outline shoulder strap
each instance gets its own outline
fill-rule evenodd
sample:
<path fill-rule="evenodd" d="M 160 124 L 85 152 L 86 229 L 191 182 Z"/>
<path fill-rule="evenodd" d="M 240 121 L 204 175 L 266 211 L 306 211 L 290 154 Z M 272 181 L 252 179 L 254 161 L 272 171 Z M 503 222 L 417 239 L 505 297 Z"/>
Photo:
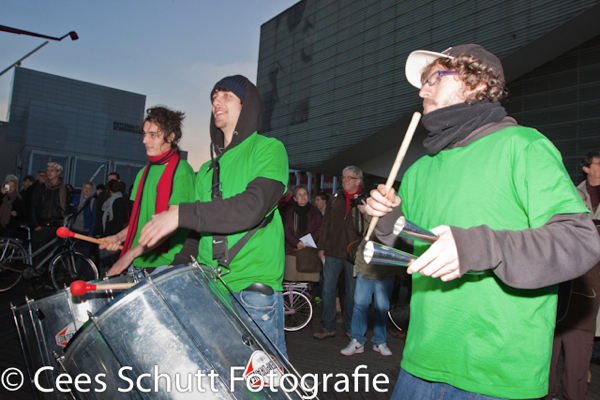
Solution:
<path fill-rule="evenodd" d="M 240 252 L 243 247 L 259 229 L 263 228 L 271 222 L 275 213 L 274 209 L 270 214 L 265 217 L 259 224 L 249 231 L 233 245 L 231 249 L 228 249 L 228 238 L 224 235 L 213 235 L 213 259 L 217 260 L 219 265 L 228 268 L 230 263 L 236 255 Z M 214 164 L 211 193 L 211 201 L 218 201 L 222 200 L 222 186 L 220 180 L 220 168 L 217 157 Z"/>
<path fill-rule="evenodd" d="M 75 220 L 82 211 L 89 205 L 93 198 L 93 196 L 89 196 L 84 203 L 80 210 L 75 210 L 74 209 L 75 213 L 72 217 L 72 221 L 76 221 Z M 81 197 L 80 200 L 81 202 Z"/>
<path fill-rule="evenodd" d="M 218 260 L 218 265 L 228 268 L 230 263 L 241 250 L 246 243 L 248 243 L 252 236 L 260 229 L 268 225 L 273 219 L 275 213 L 275 209 L 259 223 L 259 224 L 249 231 L 232 246 L 231 249 L 228 249 L 228 240 L 227 236 L 215 235 L 213 237 L 213 259 Z"/>
<path fill-rule="evenodd" d="M 343 194 L 342 190 L 337 190 L 333 195 L 331 201 L 332 208 L 336 201 L 339 196 L 339 195 Z"/>
<path fill-rule="evenodd" d="M 559 322 L 566 317 L 569 308 L 572 290 L 573 281 L 562 282 L 558 286 L 558 290 L 557 313 L 557 322 Z"/>
<path fill-rule="evenodd" d="M 365 232 L 364 231 L 365 226 L 364 222 L 364 218 L 362 214 L 358 209 L 359 208 L 354 208 L 353 207 L 352 212 L 354 212 L 354 226 L 355 234 L 358 236 L 363 236 Z"/>
<path fill-rule="evenodd" d="M 220 167 L 219 162 L 220 155 L 213 161 L 213 174 L 212 179 L 211 196 L 211 200 L 218 199 L 222 199 L 222 189 L 220 179 Z"/>

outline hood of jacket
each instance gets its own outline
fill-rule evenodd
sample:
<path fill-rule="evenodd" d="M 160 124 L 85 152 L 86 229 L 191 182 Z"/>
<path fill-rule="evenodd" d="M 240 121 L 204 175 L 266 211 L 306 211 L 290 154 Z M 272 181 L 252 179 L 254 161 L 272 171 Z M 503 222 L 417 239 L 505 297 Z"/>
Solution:
<path fill-rule="evenodd" d="M 242 109 L 234 131 L 233 137 L 231 142 L 227 148 L 224 147 L 224 135 L 222 131 L 215 126 L 215 119 L 211 109 L 210 131 L 211 139 L 211 158 L 214 159 L 238 145 L 255 132 L 260 131 L 262 126 L 263 112 L 262 98 L 256 86 L 246 78 L 240 75 L 236 75 L 244 79 L 246 86 L 246 91 L 242 105 Z"/>

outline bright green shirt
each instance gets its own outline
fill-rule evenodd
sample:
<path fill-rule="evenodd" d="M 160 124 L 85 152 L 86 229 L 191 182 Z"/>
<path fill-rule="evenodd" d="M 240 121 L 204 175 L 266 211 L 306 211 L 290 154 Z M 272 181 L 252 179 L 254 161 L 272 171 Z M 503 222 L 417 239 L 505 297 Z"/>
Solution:
<path fill-rule="evenodd" d="M 167 164 L 162 165 L 153 165 L 148 173 L 144 186 L 138 226 L 132 247 L 137 245 L 142 230 L 146 223 L 151 220 L 152 216 L 155 214 L 158 182 Z M 177 205 L 183 202 L 193 202 L 195 194 L 195 175 L 192 168 L 188 162 L 181 159 L 174 175 L 173 188 L 173 192 L 170 197 L 169 201 L 169 205 Z M 156 267 L 171 264 L 175 255 L 180 251 L 187 237 L 188 230 L 183 229 L 178 229 L 178 231 L 169 238 L 169 252 L 161 254 L 150 251 L 134 259 L 133 265 L 137 267 Z M 137 175 L 131 195 L 131 200 L 135 200 L 138 186 L 144 170 L 143 168 Z"/>
<path fill-rule="evenodd" d="M 284 186 L 281 195 L 285 193 L 289 171 L 287 154 L 282 143 L 275 139 L 262 136 L 255 132 L 237 146 L 224 153 L 219 160 L 223 199 L 227 199 L 245 191 L 249 183 L 260 177 L 280 181 Z M 242 290 L 256 282 L 271 286 L 275 290 L 281 291 L 284 267 L 284 234 L 281 216 L 275 206 L 273 220 L 266 226 L 258 230 L 244 246 L 230 264 L 230 272 L 222 277 L 234 292 Z M 211 201 L 211 192 L 213 169 L 207 172 L 209 161 L 199 169 L 196 187 L 198 200 L 204 202 Z M 198 257 L 199 262 L 216 267 L 218 261 L 213 259 L 212 232 L 203 232 L 199 242 Z M 247 231 L 227 234 L 228 248 L 232 247 Z M 230 293 L 223 287 L 219 288 L 224 293 Z"/>
<path fill-rule="evenodd" d="M 533 290 L 524 290 L 508 287 L 489 270 L 481 275 L 469 275 L 447 282 L 417 274 L 413 275 L 413 293 L 411 299 L 411 321 L 401 367 L 413 375 L 429 381 L 445 382 L 467 391 L 502 398 L 539 398 L 547 393 L 553 334 L 556 316 L 556 286 Z M 542 227 L 553 215 L 587 212 L 565 170 L 559 153 L 549 140 L 535 130 L 521 127 L 510 127 L 477 140 L 465 147 L 452 149 L 421 158 L 405 173 L 400 190 L 403 212 L 411 222 L 428 229 L 443 225 L 465 228 L 485 225 L 495 230 L 519 230 Z M 426 246 L 415 244 L 415 254 L 421 254 L 426 250 Z"/>

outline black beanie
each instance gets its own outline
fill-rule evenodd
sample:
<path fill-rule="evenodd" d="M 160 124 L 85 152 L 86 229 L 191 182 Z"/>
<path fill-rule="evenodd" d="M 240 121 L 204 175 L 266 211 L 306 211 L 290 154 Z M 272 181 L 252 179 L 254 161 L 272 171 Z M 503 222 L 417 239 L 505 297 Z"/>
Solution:
<path fill-rule="evenodd" d="M 226 77 L 217 82 L 211 92 L 211 102 L 213 95 L 217 89 L 225 89 L 230 91 L 236 95 L 240 100 L 243 103 L 246 91 L 246 82 L 244 78 L 239 75 L 232 76 Z"/>

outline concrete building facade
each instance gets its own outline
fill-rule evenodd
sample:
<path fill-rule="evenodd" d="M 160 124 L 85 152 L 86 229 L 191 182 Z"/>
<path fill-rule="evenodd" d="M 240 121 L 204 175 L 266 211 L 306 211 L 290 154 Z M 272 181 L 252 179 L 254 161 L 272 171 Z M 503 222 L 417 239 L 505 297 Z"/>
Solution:
<path fill-rule="evenodd" d="M 257 83 L 263 96 L 265 108 L 264 134 L 281 140 L 288 151 L 291 169 L 338 175 L 346 164 L 355 164 L 368 174 L 386 178 L 413 112 L 422 110 L 418 91 L 406 81 L 404 68 L 409 52 L 419 49 L 442 51 L 453 45 L 478 43 L 501 58 L 505 68 L 510 96 L 503 102 L 509 113 L 522 124 L 536 128 L 549 137 L 563 154 L 565 165 L 574 181 L 580 180 L 579 158 L 587 151 L 600 149 L 600 28 L 600 4 L 599 0 L 531 1 L 430 0 L 426 1 L 303 0 L 262 25 Z M 425 153 L 421 143 L 426 133 L 422 128 L 416 134 L 398 179 L 410 164 Z"/>
<path fill-rule="evenodd" d="M 143 95 L 18 67 L 15 68 L 9 114 L 8 130 L 6 136 L 7 143 L 18 145 L 19 150 L 10 157 L 14 163 L 14 172 L 22 177 L 28 174 L 36 175 L 38 170 L 45 170 L 47 162 L 54 161 L 64 166 L 63 179 L 77 188 L 93 177 L 93 183 L 104 183 L 108 172 L 117 171 L 121 176 L 121 180 L 128 185 L 132 184 L 137 173 L 148 161 L 142 142 L 142 126 L 146 99 Z"/>

